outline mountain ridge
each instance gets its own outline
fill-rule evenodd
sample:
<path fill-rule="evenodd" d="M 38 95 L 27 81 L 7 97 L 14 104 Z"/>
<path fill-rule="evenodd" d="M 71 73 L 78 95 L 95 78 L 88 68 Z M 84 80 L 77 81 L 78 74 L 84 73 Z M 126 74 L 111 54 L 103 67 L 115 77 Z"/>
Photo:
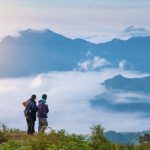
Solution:
<path fill-rule="evenodd" d="M 118 144 L 138 144 L 139 142 L 138 140 L 139 136 L 143 136 L 145 134 L 150 134 L 150 131 L 133 132 L 118 132 L 112 131 L 108 131 L 103 134 L 113 143 Z"/>
<path fill-rule="evenodd" d="M 128 67 L 125 69 L 132 69 L 144 72 L 150 72 L 150 68 L 148 64 L 150 63 L 149 55 L 148 50 L 149 51 L 150 36 L 144 37 L 136 37 L 126 40 L 127 41 L 115 39 L 109 42 L 101 44 L 95 44 L 87 41 L 83 39 L 71 39 L 54 32 L 48 29 L 41 31 L 37 31 L 30 29 L 26 30 L 20 31 L 20 35 L 16 37 L 8 36 L 3 39 L 0 43 L 0 66 L 1 70 L 0 77 L 17 77 L 26 76 L 52 71 L 69 71 L 73 70 L 78 67 L 78 64 L 84 60 L 87 59 L 86 55 L 90 50 L 93 57 L 98 57 L 106 59 L 107 61 L 111 63 L 111 67 L 118 67 L 119 61 L 126 60 L 133 68 Z M 135 51 L 137 55 L 135 57 Z M 142 61 L 143 57 L 145 61 Z"/>
<path fill-rule="evenodd" d="M 142 92 L 148 94 L 150 93 L 150 76 L 143 77 L 139 78 L 127 78 L 119 74 L 119 75 L 116 76 L 110 79 L 108 79 L 102 84 L 104 85 L 109 89 L 120 90 L 132 92 Z"/>

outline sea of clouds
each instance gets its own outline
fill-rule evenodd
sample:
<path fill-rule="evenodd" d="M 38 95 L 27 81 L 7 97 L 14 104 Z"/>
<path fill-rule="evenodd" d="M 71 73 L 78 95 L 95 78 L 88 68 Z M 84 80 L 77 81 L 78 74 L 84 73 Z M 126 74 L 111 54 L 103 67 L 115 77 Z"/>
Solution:
<path fill-rule="evenodd" d="M 23 112 L 24 108 L 22 102 L 30 98 L 31 94 L 36 94 L 38 98 L 37 99 L 37 103 L 43 93 L 46 93 L 48 96 L 47 105 L 48 103 L 50 111 L 48 117 L 49 127 L 52 127 L 54 129 L 65 129 L 71 133 L 81 133 L 85 134 L 90 132 L 89 127 L 101 123 L 103 127 L 107 130 L 124 131 L 136 131 L 145 130 L 149 129 L 150 120 L 140 112 L 127 112 L 129 111 L 123 112 L 114 111 L 111 109 L 106 109 L 102 106 L 96 107 L 92 107 L 91 102 L 92 99 L 101 94 L 106 92 L 107 90 L 104 85 L 101 85 L 105 80 L 114 77 L 115 75 L 122 74 L 123 76 L 131 78 L 136 77 L 142 77 L 147 75 L 138 72 L 132 71 L 126 71 L 122 69 L 104 69 L 100 71 L 91 71 L 83 72 L 79 71 L 59 72 L 50 72 L 45 74 L 41 74 L 36 76 L 16 78 L 12 78 L 0 79 L 0 122 L 5 123 L 9 126 L 26 130 L 26 125 L 25 118 Z M 119 103 L 124 103 L 124 99 L 127 95 L 122 93 Z M 36 131 L 38 124 L 38 120 L 36 123 Z M 110 99 L 116 103 L 115 99 Z M 133 96 L 133 94 L 130 95 Z"/>

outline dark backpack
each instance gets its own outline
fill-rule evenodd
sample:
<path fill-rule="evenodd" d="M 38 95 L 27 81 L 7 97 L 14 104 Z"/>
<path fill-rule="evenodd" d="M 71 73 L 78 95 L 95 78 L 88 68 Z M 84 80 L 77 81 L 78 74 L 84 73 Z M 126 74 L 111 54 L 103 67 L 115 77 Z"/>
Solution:
<path fill-rule="evenodd" d="M 26 118 L 27 118 L 31 117 L 32 109 L 31 105 L 30 105 L 28 101 L 26 108 L 25 106 L 24 114 Z"/>

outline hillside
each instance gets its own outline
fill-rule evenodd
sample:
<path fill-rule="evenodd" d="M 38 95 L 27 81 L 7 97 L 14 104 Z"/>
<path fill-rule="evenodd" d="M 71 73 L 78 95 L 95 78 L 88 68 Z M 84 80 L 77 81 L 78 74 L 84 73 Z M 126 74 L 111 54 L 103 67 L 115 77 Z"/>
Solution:
<path fill-rule="evenodd" d="M 150 131 L 136 132 L 122 132 L 108 131 L 109 132 L 105 132 L 105 136 L 113 143 L 120 144 L 137 144 L 138 142 L 139 136 L 143 136 L 145 133 L 149 134 L 150 132 Z"/>
<path fill-rule="evenodd" d="M 6 126 L 3 124 L 0 128 L 0 150 L 54 150 L 58 149 L 65 150 L 112 150 L 149 150 L 150 144 L 146 142 L 147 143 L 137 144 L 139 145 L 133 144 L 124 144 L 126 143 L 120 144 L 113 144 L 116 142 L 109 141 L 104 135 L 104 129 L 99 125 L 91 127 L 91 134 L 87 136 L 85 135 L 68 134 L 65 130 L 58 130 L 60 131 L 52 130 L 46 134 L 44 133 L 37 133 L 34 135 L 28 135 L 24 132 L 19 130 L 20 129 L 10 129 Z M 109 133 L 109 136 L 117 133 L 110 131 L 112 132 L 107 132 L 107 136 Z M 134 133 L 128 133 L 128 135 L 129 135 Z M 124 133 L 124 135 L 127 134 L 127 133 Z M 136 140 L 136 137 L 133 139 Z M 115 137 L 113 137 L 114 139 L 115 141 Z M 129 137 L 133 137 L 134 136 L 131 136 Z M 125 137 L 124 140 L 126 140 Z"/>

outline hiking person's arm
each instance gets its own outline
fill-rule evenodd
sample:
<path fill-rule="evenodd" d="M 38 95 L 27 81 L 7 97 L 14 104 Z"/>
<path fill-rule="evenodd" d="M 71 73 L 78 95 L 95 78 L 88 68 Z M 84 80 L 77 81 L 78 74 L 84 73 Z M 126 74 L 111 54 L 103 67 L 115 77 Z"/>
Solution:
<path fill-rule="evenodd" d="M 50 112 L 49 111 L 48 105 L 46 105 L 46 113 Z"/>

